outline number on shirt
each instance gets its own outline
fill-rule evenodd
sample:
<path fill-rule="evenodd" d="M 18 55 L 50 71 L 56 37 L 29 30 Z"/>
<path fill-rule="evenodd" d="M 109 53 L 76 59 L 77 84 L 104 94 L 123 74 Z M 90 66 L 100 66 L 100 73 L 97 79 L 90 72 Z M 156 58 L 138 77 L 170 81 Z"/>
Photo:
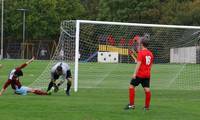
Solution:
<path fill-rule="evenodd" d="M 150 65 L 151 61 L 151 56 L 146 56 L 146 65 Z"/>

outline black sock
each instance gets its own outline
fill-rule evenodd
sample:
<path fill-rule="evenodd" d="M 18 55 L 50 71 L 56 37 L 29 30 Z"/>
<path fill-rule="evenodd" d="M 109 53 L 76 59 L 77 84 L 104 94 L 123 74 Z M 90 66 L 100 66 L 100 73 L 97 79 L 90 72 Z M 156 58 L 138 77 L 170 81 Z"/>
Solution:
<path fill-rule="evenodd" d="M 69 92 L 71 86 L 71 82 L 68 82 L 67 84 L 67 88 L 66 92 Z"/>
<path fill-rule="evenodd" d="M 51 81 L 48 86 L 47 93 L 50 89 L 51 91 L 51 89 L 54 85 L 53 81 L 52 83 Z"/>

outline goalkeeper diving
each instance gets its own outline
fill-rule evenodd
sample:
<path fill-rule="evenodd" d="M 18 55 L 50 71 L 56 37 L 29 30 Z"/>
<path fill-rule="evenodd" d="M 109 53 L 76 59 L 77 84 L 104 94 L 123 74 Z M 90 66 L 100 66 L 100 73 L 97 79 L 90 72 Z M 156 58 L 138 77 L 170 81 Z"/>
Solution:
<path fill-rule="evenodd" d="M 52 67 L 51 72 L 51 80 L 48 86 L 47 91 L 49 93 L 51 93 L 51 89 L 54 88 L 54 92 L 57 92 L 58 91 L 60 86 L 66 81 L 64 80 L 67 80 L 67 84 L 66 93 L 67 96 L 70 96 L 70 89 L 72 82 L 72 77 L 70 68 L 68 64 L 64 62 L 59 62 L 57 63 Z M 57 83 L 56 82 L 59 78 L 61 75 L 62 79 Z"/>

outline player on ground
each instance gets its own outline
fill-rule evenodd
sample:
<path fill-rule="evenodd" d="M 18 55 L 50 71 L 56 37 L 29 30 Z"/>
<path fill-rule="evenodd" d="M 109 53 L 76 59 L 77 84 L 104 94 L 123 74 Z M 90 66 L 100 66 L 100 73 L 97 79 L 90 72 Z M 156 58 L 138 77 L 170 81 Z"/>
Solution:
<path fill-rule="evenodd" d="M 147 49 L 148 43 L 149 40 L 147 38 L 143 37 L 140 42 L 141 48 L 142 49 L 138 52 L 137 61 L 137 62 L 134 74 L 132 75 L 132 79 L 130 83 L 129 90 L 129 104 L 124 108 L 127 109 L 134 109 L 135 107 L 134 98 L 135 100 L 135 89 L 140 83 L 144 89 L 145 93 L 146 96 L 144 109 L 147 110 L 149 110 L 150 104 L 151 93 L 150 90 L 150 73 L 153 60 L 153 54 Z"/>
<path fill-rule="evenodd" d="M 54 92 L 57 92 L 59 88 L 59 86 L 60 86 L 65 82 L 63 81 L 67 80 L 67 84 L 66 95 L 69 96 L 70 94 L 70 89 L 72 81 L 72 77 L 70 68 L 68 64 L 64 62 L 59 62 L 53 66 L 51 70 L 51 80 L 48 86 L 47 92 L 52 92 L 50 91 L 53 86 L 54 88 Z M 62 76 L 62 80 L 57 84 L 56 85 L 56 80 L 59 79 L 60 76 Z"/>
<path fill-rule="evenodd" d="M 22 95 L 27 95 L 27 93 L 32 93 L 40 95 L 47 95 L 47 92 L 37 89 L 30 88 L 25 86 L 22 86 L 19 79 L 20 76 L 24 76 L 23 75 L 22 69 L 24 68 L 34 60 L 34 56 L 33 58 L 20 66 L 12 70 L 11 71 L 9 75 L 9 78 L 8 79 L 3 86 L 3 87 L 0 92 L 0 96 L 5 92 L 7 87 L 10 85 L 11 85 L 12 89 L 13 89 L 15 94 Z"/>

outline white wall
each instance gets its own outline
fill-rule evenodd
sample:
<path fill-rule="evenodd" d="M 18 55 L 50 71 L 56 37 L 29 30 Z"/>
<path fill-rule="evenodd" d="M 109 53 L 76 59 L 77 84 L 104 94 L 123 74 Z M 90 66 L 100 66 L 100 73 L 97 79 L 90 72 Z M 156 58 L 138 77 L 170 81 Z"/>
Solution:
<path fill-rule="evenodd" d="M 170 63 L 197 63 L 197 59 L 196 55 L 197 57 L 197 51 L 196 53 L 197 49 L 196 46 L 192 46 L 194 47 L 189 47 L 175 48 L 171 48 L 170 51 Z"/>
<path fill-rule="evenodd" d="M 118 53 L 116 52 L 98 52 L 98 62 L 107 63 L 118 63 Z"/>

